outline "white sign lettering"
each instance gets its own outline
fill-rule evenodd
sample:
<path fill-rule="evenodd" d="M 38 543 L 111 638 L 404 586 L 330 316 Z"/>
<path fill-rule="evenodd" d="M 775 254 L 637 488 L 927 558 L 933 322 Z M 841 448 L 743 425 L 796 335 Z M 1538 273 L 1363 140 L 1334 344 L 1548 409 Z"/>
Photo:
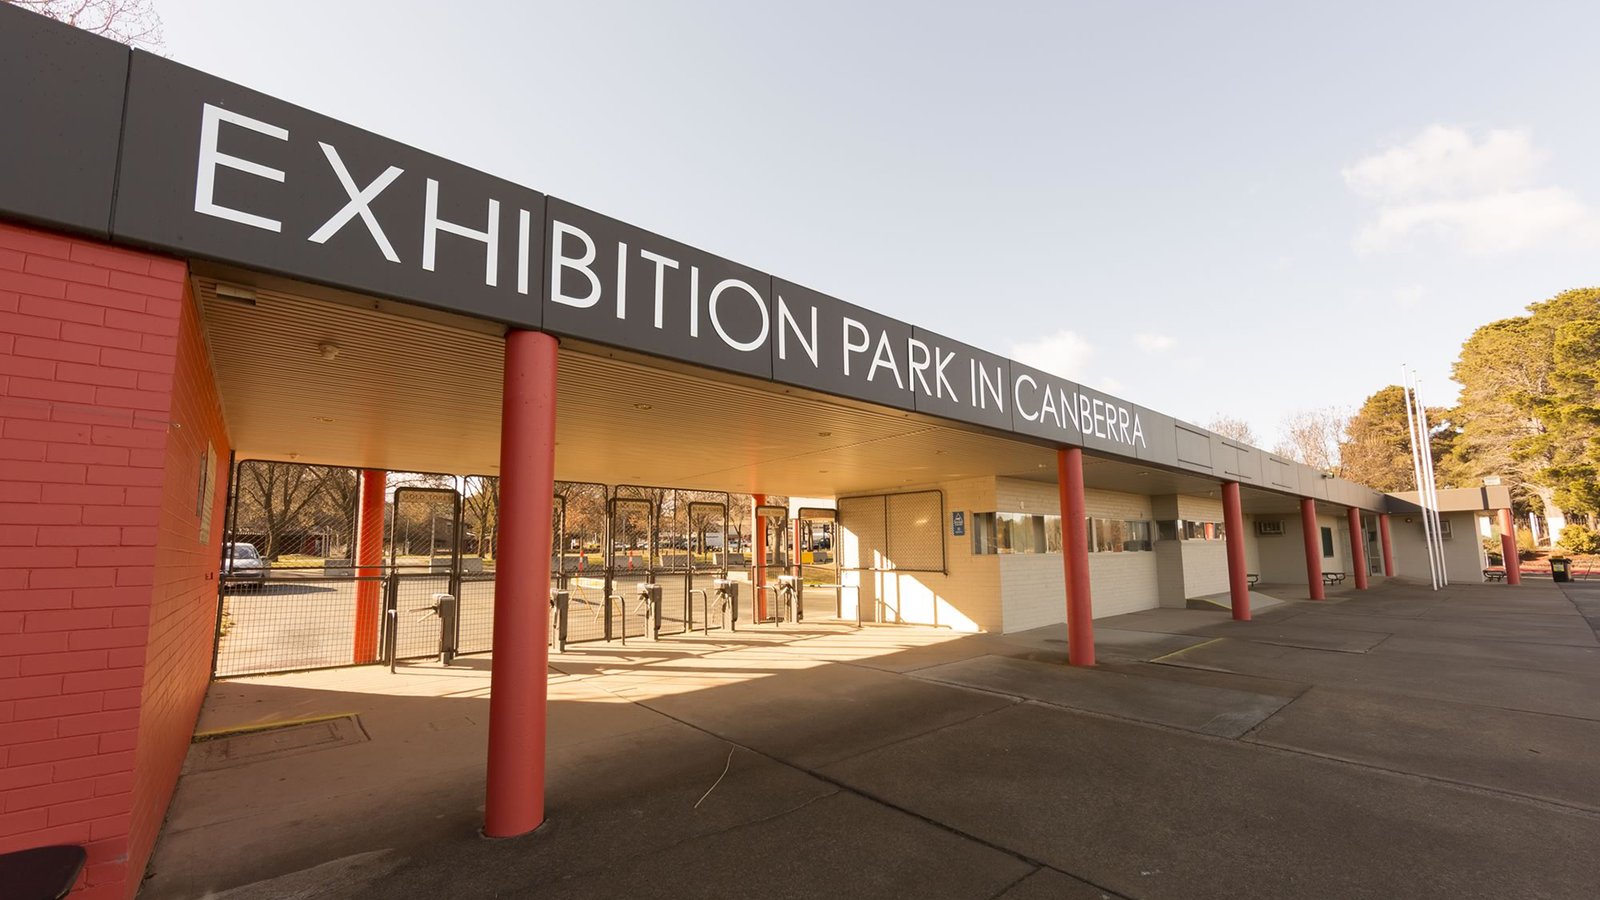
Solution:
<path fill-rule="evenodd" d="M 286 173 L 282 170 L 220 152 L 218 148 L 219 127 L 223 122 L 283 141 L 290 139 L 286 129 L 209 104 L 203 104 L 198 167 L 194 208 L 196 212 L 273 232 L 282 232 L 282 223 L 277 220 L 219 205 L 214 200 L 216 171 L 217 167 L 225 167 L 280 183 L 286 182 Z"/>

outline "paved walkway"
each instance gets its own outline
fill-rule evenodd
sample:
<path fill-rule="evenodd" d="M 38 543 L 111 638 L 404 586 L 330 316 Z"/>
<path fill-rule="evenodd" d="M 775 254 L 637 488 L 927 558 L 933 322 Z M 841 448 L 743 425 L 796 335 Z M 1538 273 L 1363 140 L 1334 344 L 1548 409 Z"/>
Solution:
<path fill-rule="evenodd" d="M 375 668 L 240 680 L 212 686 L 201 729 L 342 714 L 359 716 L 226 744 L 196 744 L 141 896 L 145 898 L 490 897 L 1349 898 L 1600 897 L 1600 584 L 1467 585 L 1440 591 L 1392 582 L 1322 603 L 1287 602 L 1244 624 L 1207 610 L 1157 610 L 1097 621 L 1098 668 L 1069 669 L 1060 627 L 1011 636 L 960 636 L 932 629 L 822 625 L 574 649 L 552 663 L 548 826 L 509 842 L 480 840 L 488 659 L 388 672 Z"/>

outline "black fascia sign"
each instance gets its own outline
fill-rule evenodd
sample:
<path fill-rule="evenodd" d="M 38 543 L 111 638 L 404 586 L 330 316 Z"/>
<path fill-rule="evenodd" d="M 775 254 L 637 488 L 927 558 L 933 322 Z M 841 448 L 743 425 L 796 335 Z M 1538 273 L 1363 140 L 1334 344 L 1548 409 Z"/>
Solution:
<path fill-rule="evenodd" d="M 907 358 L 914 329 L 908 324 L 781 279 L 773 279 L 776 338 L 773 349 L 773 377 L 776 381 L 908 410 L 914 409 Z"/>
<path fill-rule="evenodd" d="M 129 73 L 123 144 L 112 230 L 114 239 L 414 302 L 525 327 L 539 327 L 539 285 L 545 198 L 539 193 L 138 50 Z"/>
<path fill-rule="evenodd" d="M 1010 360 L 915 326 L 907 347 L 907 368 L 916 411 L 1009 431 L 1012 424 L 1010 390 Z"/>
<path fill-rule="evenodd" d="M 0 211 L 49 226 L 89 233 L 104 239 L 108 235 L 130 52 L 128 47 L 9 4 L 0 3 L 0 144 Z"/>
<path fill-rule="evenodd" d="M 1141 407 L 1080 384 L 1074 398 L 1075 411 L 1070 415 L 1085 447 L 1125 456 L 1137 456 L 1138 452 L 1149 447 Z"/>
<path fill-rule="evenodd" d="M 1011 429 L 1018 433 L 1044 438 L 1057 443 L 1082 445 L 1081 420 L 1079 404 L 1080 386 L 1069 380 L 1013 361 L 1011 368 L 1010 396 L 1012 413 Z"/>
<path fill-rule="evenodd" d="M 547 206 L 546 238 L 548 253 L 543 273 L 543 329 L 548 332 L 764 378 L 772 378 L 772 349 L 778 324 L 771 308 L 771 278 L 763 273 L 552 197 Z"/>

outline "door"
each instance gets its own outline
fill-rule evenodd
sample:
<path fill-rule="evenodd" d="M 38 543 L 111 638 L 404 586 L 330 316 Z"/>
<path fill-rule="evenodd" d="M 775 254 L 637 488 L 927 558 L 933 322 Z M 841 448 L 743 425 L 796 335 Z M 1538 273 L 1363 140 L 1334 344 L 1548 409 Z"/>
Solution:
<path fill-rule="evenodd" d="M 453 488 L 403 487 L 395 490 L 388 533 L 390 577 L 387 607 L 388 628 L 387 655 L 391 662 L 437 656 L 447 647 L 452 655 L 458 644 L 459 606 L 439 607 L 434 599 L 437 594 L 447 594 L 458 601 L 461 596 L 461 495 Z"/>

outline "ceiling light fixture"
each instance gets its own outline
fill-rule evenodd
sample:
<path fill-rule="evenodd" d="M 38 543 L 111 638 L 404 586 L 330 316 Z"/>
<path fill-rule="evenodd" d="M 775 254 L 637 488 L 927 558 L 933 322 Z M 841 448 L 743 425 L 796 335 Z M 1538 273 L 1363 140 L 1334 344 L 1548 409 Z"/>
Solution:
<path fill-rule="evenodd" d="M 634 403 L 633 405 L 635 409 L 642 410 L 649 410 L 653 408 L 651 404 L 645 403 Z"/>
<path fill-rule="evenodd" d="M 254 306 L 257 302 L 257 296 L 254 290 L 230 284 L 218 283 L 215 288 L 215 295 L 220 298 L 235 301 L 247 305 Z"/>
<path fill-rule="evenodd" d="M 322 359 L 329 361 L 335 360 L 340 354 L 342 348 L 338 344 L 331 341 L 325 341 L 318 344 L 317 349 Z"/>

